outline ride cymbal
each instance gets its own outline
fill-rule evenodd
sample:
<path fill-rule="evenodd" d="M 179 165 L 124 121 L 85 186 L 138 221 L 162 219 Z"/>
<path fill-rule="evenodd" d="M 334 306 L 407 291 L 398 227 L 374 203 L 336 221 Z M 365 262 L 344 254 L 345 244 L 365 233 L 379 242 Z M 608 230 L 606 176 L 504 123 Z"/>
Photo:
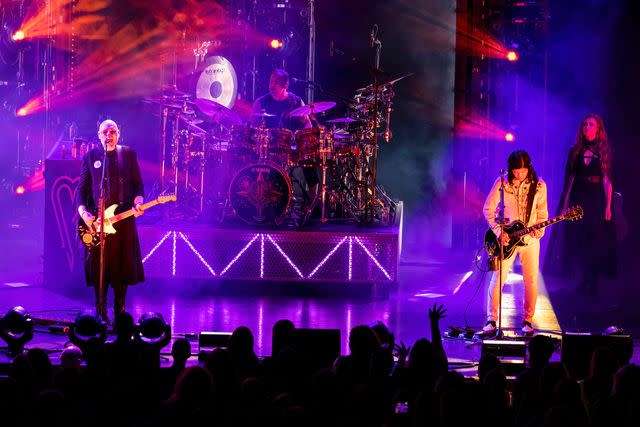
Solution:
<path fill-rule="evenodd" d="M 210 118 L 214 121 L 226 126 L 237 125 L 242 124 L 242 121 L 236 113 L 223 105 L 207 99 L 197 98 L 194 103 L 202 113 Z"/>
<path fill-rule="evenodd" d="M 332 101 L 318 101 L 320 102 L 311 103 L 307 105 L 304 105 L 295 109 L 290 112 L 290 116 L 304 116 L 315 113 L 319 113 L 330 109 L 334 107 L 336 103 Z"/>

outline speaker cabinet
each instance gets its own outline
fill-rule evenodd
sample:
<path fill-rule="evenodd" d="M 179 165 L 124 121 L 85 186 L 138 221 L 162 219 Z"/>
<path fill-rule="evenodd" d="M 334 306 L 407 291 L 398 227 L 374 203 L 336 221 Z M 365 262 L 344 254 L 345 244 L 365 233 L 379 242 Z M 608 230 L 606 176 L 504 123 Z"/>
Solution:
<path fill-rule="evenodd" d="M 606 347 L 613 351 L 621 365 L 629 363 L 633 353 L 633 344 L 631 335 L 596 335 L 588 333 L 573 333 L 563 332 L 561 359 L 571 376 L 577 380 L 585 379 L 588 375 L 590 362 L 593 352 L 600 347 Z"/>

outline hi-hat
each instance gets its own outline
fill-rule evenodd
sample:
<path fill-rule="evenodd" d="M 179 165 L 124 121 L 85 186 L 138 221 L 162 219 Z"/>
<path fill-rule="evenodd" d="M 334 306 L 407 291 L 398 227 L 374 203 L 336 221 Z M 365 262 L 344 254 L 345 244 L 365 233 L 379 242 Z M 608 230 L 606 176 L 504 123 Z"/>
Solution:
<path fill-rule="evenodd" d="M 194 101 L 196 105 L 201 112 L 207 116 L 211 117 L 212 120 L 226 126 L 237 125 L 242 124 L 242 121 L 237 114 L 225 106 L 213 101 L 206 99 L 198 98 Z"/>
<path fill-rule="evenodd" d="M 318 101 L 320 102 L 311 103 L 307 105 L 304 105 L 295 109 L 290 112 L 290 116 L 304 116 L 315 113 L 319 113 L 330 109 L 334 107 L 337 103 L 330 101 Z"/>
<path fill-rule="evenodd" d="M 343 117 L 341 118 L 337 118 L 329 120 L 327 120 L 327 123 L 352 123 L 357 121 L 358 120 L 348 117 Z"/>

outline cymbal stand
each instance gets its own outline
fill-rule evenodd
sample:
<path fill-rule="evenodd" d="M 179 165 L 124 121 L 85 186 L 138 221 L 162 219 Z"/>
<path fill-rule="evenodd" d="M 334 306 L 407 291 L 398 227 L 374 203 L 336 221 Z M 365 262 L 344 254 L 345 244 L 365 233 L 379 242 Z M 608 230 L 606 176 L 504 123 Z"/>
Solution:
<path fill-rule="evenodd" d="M 319 202 L 321 203 L 321 222 L 325 223 L 328 221 L 326 209 L 327 201 L 332 200 L 342 206 L 345 212 L 349 214 L 357 223 L 361 222 L 352 207 L 347 205 L 335 191 L 331 189 L 327 189 L 327 173 L 329 157 L 333 155 L 333 135 L 329 133 L 327 136 L 325 127 L 320 127 L 320 149 L 319 149 L 321 161 L 321 183 L 320 192 L 316 193 L 311 204 L 305 213 L 302 223 L 307 223 L 311 214 Z"/>
<path fill-rule="evenodd" d="M 207 138 L 202 136 L 202 147 L 200 161 L 200 183 L 199 206 L 199 212 L 201 215 L 204 210 L 204 199 L 205 193 L 204 189 L 206 158 L 207 160 Z"/>
<path fill-rule="evenodd" d="M 162 148 L 161 153 L 161 193 L 165 188 L 165 175 L 166 151 L 167 123 L 168 113 L 168 109 L 166 106 L 162 106 L 161 135 L 161 144 Z"/>
<path fill-rule="evenodd" d="M 378 74 L 380 70 L 380 62 L 382 46 L 381 40 L 378 38 L 379 28 L 376 23 L 372 29 L 372 43 L 375 48 L 375 56 L 374 83 L 374 102 L 372 126 L 372 156 L 370 168 L 370 182 L 369 186 L 365 191 L 365 197 L 367 201 L 368 212 L 365 216 L 369 222 L 373 222 L 375 218 L 376 188 L 377 171 L 378 127 L 378 112 L 380 104 L 381 89 L 378 80 Z"/>

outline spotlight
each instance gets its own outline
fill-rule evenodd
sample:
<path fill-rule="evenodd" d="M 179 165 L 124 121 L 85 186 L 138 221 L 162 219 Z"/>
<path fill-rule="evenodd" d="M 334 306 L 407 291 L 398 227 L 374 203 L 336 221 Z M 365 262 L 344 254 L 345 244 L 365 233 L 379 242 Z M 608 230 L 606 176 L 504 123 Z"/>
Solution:
<path fill-rule="evenodd" d="M 158 348 L 162 348 L 170 342 L 171 336 L 171 327 L 165 322 L 163 317 L 160 313 L 154 312 L 148 312 L 141 317 L 136 328 L 135 337 L 138 342 Z"/>
<path fill-rule="evenodd" d="M 282 48 L 284 44 L 282 40 L 278 39 L 271 39 L 269 42 L 269 46 L 273 49 L 280 49 Z"/>
<path fill-rule="evenodd" d="M 519 58 L 517 51 L 513 50 L 509 50 L 506 55 L 506 59 L 511 62 L 516 62 Z"/>
<path fill-rule="evenodd" d="M 19 30 L 12 34 L 11 38 L 14 42 L 21 41 L 25 39 L 25 33 L 21 30 Z"/>
<path fill-rule="evenodd" d="M 511 132 L 507 132 L 504 136 L 505 141 L 510 142 L 514 142 L 516 138 L 515 136 L 516 135 Z"/>
<path fill-rule="evenodd" d="M 22 185 L 17 185 L 14 191 L 16 195 L 22 195 L 26 192 L 26 188 Z"/>
<path fill-rule="evenodd" d="M 70 341 L 81 349 L 83 349 L 84 345 L 92 338 L 96 338 L 104 343 L 107 337 L 107 332 L 106 323 L 96 315 L 92 314 L 80 314 L 75 320 L 69 330 Z"/>
<path fill-rule="evenodd" d="M 20 306 L 16 306 L 9 310 L 0 321 L 0 336 L 8 345 L 10 355 L 16 355 L 20 353 L 24 350 L 24 344 L 30 341 L 33 337 L 33 323 L 31 318 L 24 308 Z"/>
<path fill-rule="evenodd" d="M 28 111 L 25 107 L 21 107 L 23 108 L 18 109 L 16 113 L 17 116 L 22 117 L 26 116 L 28 112 Z"/>

